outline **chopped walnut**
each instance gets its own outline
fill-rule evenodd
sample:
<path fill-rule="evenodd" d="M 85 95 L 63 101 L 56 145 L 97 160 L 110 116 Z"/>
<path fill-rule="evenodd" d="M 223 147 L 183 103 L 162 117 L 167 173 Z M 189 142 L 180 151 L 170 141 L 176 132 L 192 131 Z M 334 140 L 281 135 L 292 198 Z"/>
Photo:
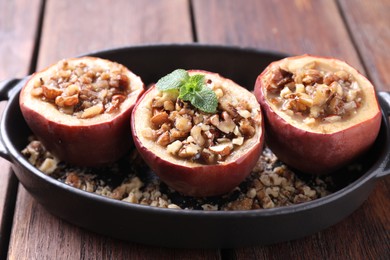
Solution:
<path fill-rule="evenodd" d="M 126 74 L 128 69 L 117 63 L 112 62 L 109 69 L 96 65 L 90 65 L 83 62 L 69 62 L 65 60 L 58 63 L 50 77 L 46 77 L 40 78 L 34 82 L 34 87 L 31 92 L 32 96 L 53 104 L 63 113 L 73 115 L 82 119 L 94 117 L 103 113 L 112 113 L 118 110 L 120 106 L 131 92 L 130 80 Z"/>
<path fill-rule="evenodd" d="M 143 137 L 154 141 L 158 144 L 167 148 L 169 153 L 179 158 L 183 158 L 205 164 L 213 164 L 222 161 L 236 149 L 244 144 L 246 140 L 253 137 L 256 133 L 256 126 L 252 116 L 259 112 L 253 110 L 246 100 L 242 100 L 227 97 L 227 92 L 215 82 L 208 80 L 208 84 L 212 87 L 219 101 L 217 113 L 213 114 L 206 113 L 194 107 L 188 102 L 178 99 L 178 96 L 171 92 L 161 92 L 152 100 L 151 105 L 152 116 L 150 117 L 151 128 L 142 130 Z"/>
<path fill-rule="evenodd" d="M 326 196 L 330 193 L 328 186 L 332 183 L 332 177 L 321 178 L 315 177 L 310 181 L 304 181 L 286 166 L 280 163 L 274 154 L 267 147 L 263 152 L 251 174 L 245 182 L 228 194 L 221 196 L 216 200 L 207 198 L 185 198 L 173 191 L 164 187 L 159 180 L 145 174 L 145 164 L 140 158 L 139 154 L 135 151 L 129 157 L 129 165 L 123 169 L 118 168 L 118 164 L 114 164 L 100 173 L 95 173 L 97 169 L 79 168 L 62 164 L 43 147 L 41 143 L 32 137 L 29 143 L 22 152 L 34 166 L 41 170 L 50 169 L 46 174 L 76 188 L 118 200 L 130 203 L 175 209 L 225 210 L 244 210 L 263 209 L 286 206 L 311 201 Z M 114 185 L 108 183 L 104 175 L 110 176 L 108 180 L 114 176 L 118 177 L 119 171 L 123 171 L 122 176 L 123 180 Z M 201 156 L 217 156 L 209 150 L 204 149 Z M 172 143 L 168 147 L 180 144 L 174 149 L 180 149 L 182 144 L 178 141 Z M 139 172 L 134 172 L 136 168 L 143 169 Z M 356 166 L 354 170 L 362 169 Z"/>
<path fill-rule="evenodd" d="M 317 66 L 315 61 L 304 68 L 293 73 L 285 70 L 279 67 L 274 67 L 270 75 L 270 81 L 267 87 L 268 95 L 269 100 L 290 116 L 296 115 L 301 116 L 304 123 L 310 125 L 320 122 L 338 122 L 345 118 L 353 115 L 361 105 L 362 99 L 361 95 L 362 90 L 352 75 L 343 70 L 335 71 L 335 72 L 323 70 Z"/>

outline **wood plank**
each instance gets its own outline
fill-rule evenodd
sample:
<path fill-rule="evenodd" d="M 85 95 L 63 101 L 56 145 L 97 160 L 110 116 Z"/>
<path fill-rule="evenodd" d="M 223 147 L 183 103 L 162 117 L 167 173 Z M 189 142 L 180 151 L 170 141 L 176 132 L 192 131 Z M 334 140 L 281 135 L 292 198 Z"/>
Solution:
<path fill-rule="evenodd" d="M 390 65 L 390 54 L 387 47 L 390 46 L 390 30 L 388 29 L 390 25 L 390 2 L 386 0 L 378 0 L 369 2 L 362 0 L 339 0 L 340 7 L 347 23 L 360 56 L 363 64 L 367 72 L 368 78 L 371 80 L 378 91 L 390 91 L 390 76 L 388 72 Z M 366 259 L 373 259 L 385 256 L 390 255 L 390 203 L 388 199 L 390 196 L 390 178 L 387 176 L 378 181 L 376 189 L 367 202 L 368 206 L 363 207 L 364 215 L 370 220 L 369 225 L 363 229 L 364 234 L 376 240 L 368 244 L 363 242 L 363 250 L 368 253 Z"/>
<path fill-rule="evenodd" d="M 361 68 L 358 57 L 350 40 L 346 29 L 343 25 L 342 17 L 339 15 L 337 6 L 334 1 L 324 0 L 311 1 L 307 0 L 299 0 L 291 1 L 275 0 L 271 1 L 265 0 L 227 1 L 221 0 L 199 0 L 193 2 L 198 41 L 202 43 L 237 45 L 281 52 L 296 55 L 307 53 L 315 55 L 334 56 L 347 61 L 356 67 Z"/>
<path fill-rule="evenodd" d="M 184 0 L 169 1 L 151 0 L 147 1 L 137 0 L 121 0 L 113 2 L 108 0 L 87 0 L 77 4 L 70 1 L 48 1 L 47 6 L 47 13 L 44 24 L 38 67 L 43 68 L 61 59 L 103 49 L 146 43 L 175 43 L 192 41 L 192 36 L 189 12 L 188 1 Z"/>
<path fill-rule="evenodd" d="M 192 259 L 218 259 L 218 253 L 214 250 L 197 250 L 171 249 L 142 245 L 123 241 L 99 235 L 82 229 L 67 223 L 56 217 L 50 214 L 30 196 L 24 188 L 20 187 L 18 197 L 15 221 L 15 226 L 13 232 L 13 239 L 9 251 L 9 259 L 156 259 L 165 258 Z"/>
<path fill-rule="evenodd" d="M 34 46 L 40 7 L 40 0 L 16 0 L 14 1 L 0 1 L 0 81 L 5 79 L 22 77 L 28 74 L 31 60 L 33 55 Z M 15 176 L 10 170 L 10 163 L 4 159 L 0 158 L 0 228 L 0 258 L 5 257 L 9 238 L 9 233 L 11 229 L 14 204 L 18 184 Z M 0 103 L 0 116 L 3 112 L 6 101 Z"/>
<path fill-rule="evenodd" d="M 340 6 L 343 11 L 346 21 L 352 33 L 352 37 L 359 51 L 368 75 L 375 85 L 378 90 L 383 90 L 390 91 L 390 73 L 388 73 L 390 65 L 390 52 L 388 51 L 390 44 L 390 32 L 389 28 L 390 24 L 390 2 L 386 0 L 367 1 L 361 0 L 340 0 Z"/>
<path fill-rule="evenodd" d="M 33 53 L 35 41 L 35 36 L 37 28 L 41 1 L 39 0 L 15 0 L 13 1 L 0 1 L 0 80 L 7 79 L 13 77 L 22 77 L 27 75 Z"/>
<path fill-rule="evenodd" d="M 308 53 L 317 55 L 332 56 L 345 60 L 365 73 L 364 66 L 379 90 L 390 90 L 388 70 L 390 59 L 387 50 L 390 45 L 388 28 L 390 24 L 388 1 L 381 1 L 369 2 L 365 1 L 341 0 L 342 10 L 351 29 L 352 37 L 350 36 L 336 2 L 326 0 L 320 1 L 308 1 L 304 0 L 286 1 L 249 0 L 245 2 L 216 0 L 199 0 L 193 1 L 197 36 L 200 43 L 226 44 L 252 47 L 295 54 Z M 229 259 L 315 259 L 319 258 L 332 259 L 348 258 L 365 259 L 380 259 L 389 254 L 389 228 L 390 224 L 389 185 L 390 179 L 386 177 L 378 181 L 377 186 L 364 205 L 346 219 L 334 226 L 307 238 L 269 246 L 262 246 L 222 251 L 222 255 Z M 355 41 L 364 63 L 363 65 L 351 39 Z"/>
<path fill-rule="evenodd" d="M 305 259 L 309 260 L 314 259 L 386 259 L 390 252 L 389 232 L 390 224 L 390 202 L 388 199 L 390 194 L 389 183 L 389 177 L 386 181 L 378 182 L 377 188 L 373 192 L 364 204 L 350 216 L 336 225 L 318 233 L 308 237 L 288 242 L 268 246 L 230 250 L 225 254 L 231 258 L 246 259 L 278 259 Z"/>
<path fill-rule="evenodd" d="M 70 1 L 48 1 L 44 21 L 38 67 L 43 67 L 62 58 L 77 55 L 81 53 L 125 45 L 159 42 L 192 42 L 192 37 L 188 1 L 183 0 L 175 1 L 130 1 L 124 0 L 115 2 L 103 0 L 77 1 L 77 5 Z M 32 198 L 23 187 L 20 186 L 15 214 L 13 230 L 8 257 L 12 259 L 133 259 L 146 258 L 155 259 L 159 258 L 214 259 L 219 258 L 219 250 L 189 250 L 169 249 L 140 245 L 116 240 L 87 231 L 66 223 L 60 219 L 51 215 Z"/>
<path fill-rule="evenodd" d="M 1 187 L 0 194 L 0 259 L 2 259 L 6 256 L 12 225 L 16 196 L 18 186 L 18 182 L 16 177 L 11 170 L 9 162 L 4 160 L 0 160 L 0 168 L 2 172 L 1 174 L 0 183 Z"/>

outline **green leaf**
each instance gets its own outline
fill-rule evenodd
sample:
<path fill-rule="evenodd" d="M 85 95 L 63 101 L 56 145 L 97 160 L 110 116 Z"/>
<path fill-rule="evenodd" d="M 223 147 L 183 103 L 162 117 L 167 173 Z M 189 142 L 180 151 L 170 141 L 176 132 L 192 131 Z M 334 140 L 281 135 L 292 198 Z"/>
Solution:
<path fill-rule="evenodd" d="M 180 88 L 190 77 L 187 71 L 183 69 L 178 69 L 161 78 L 156 84 L 157 89 L 161 91 L 163 91 L 175 89 L 180 89 Z"/>
<path fill-rule="evenodd" d="M 216 95 L 215 92 L 206 86 L 205 86 L 199 91 L 195 92 L 192 96 L 190 101 L 192 105 L 201 110 L 208 113 L 215 113 L 218 104 L 218 100 Z"/>
<path fill-rule="evenodd" d="M 195 107 L 205 112 L 210 113 L 215 113 L 218 103 L 218 99 L 214 91 L 207 87 L 205 77 L 204 75 L 198 74 L 191 76 L 190 77 L 187 71 L 180 69 L 178 69 L 164 77 L 159 80 L 156 85 L 160 91 L 164 91 L 179 90 L 179 98 L 184 101 L 188 101 Z"/>
<path fill-rule="evenodd" d="M 204 83 L 204 76 L 202 75 L 193 75 L 195 76 L 190 76 L 189 80 L 188 80 L 182 85 L 180 89 L 180 93 L 179 98 L 184 100 L 189 101 L 190 100 L 190 96 L 197 92 L 201 90 L 205 84 Z"/>
<path fill-rule="evenodd" d="M 196 74 L 197 75 L 190 76 L 188 83 L 185 84 L 190 84 L 194 89 L 196 91 L 200 91 L 205 85 L 205 77 L 204 75 Z"/>

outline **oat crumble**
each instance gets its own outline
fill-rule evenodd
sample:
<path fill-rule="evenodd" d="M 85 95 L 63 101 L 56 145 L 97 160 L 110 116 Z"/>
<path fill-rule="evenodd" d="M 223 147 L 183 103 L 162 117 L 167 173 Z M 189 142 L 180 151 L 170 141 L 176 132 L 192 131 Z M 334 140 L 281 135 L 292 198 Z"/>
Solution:
<path fill-rule="evenodd" d="M 319 177 L 296 174 L 276 158 L 270 149 L 265 148 L 250 176 L 241 184 L 228 194 L 209 198 L 198 198 L 183 196 L 162 183 L 150 170 L 141 158 L 135 149 L 121 161 L 102 168 L 83 168 L 71 166 L 59 161 L 50 154 L 39 141 L 31 137 L 27 146 L 22 152 L 30 163 L 48 175 L 59 181 L 79 189 L 114 199 L 126 202 L 165 208 L 201 210 L 242 210 L 265 209 L 286 206 L 314 200 L 328 195 L 337 189 L 332 176 Z M 357 171 L 360 169 L 355 167 L 352 171 Z"/>

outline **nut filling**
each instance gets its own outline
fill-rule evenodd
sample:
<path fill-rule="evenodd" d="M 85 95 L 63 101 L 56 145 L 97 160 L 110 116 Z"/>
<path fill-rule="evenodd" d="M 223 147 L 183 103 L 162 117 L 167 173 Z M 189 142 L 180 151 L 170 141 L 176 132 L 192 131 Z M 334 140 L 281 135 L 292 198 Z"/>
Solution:
<path fill-rule="evenodd" d="M 126 68 L 120 64 L 112 62 L 109 68 L 96 65 L 91 66 L 81 62 L 74 64 L 66 61 L 62 61 L 57 64 L 57 70 L 48 78 L 41 78 L 34 83 L 34 88 L 31 94 L 35 97 L 39 98 L 56 106 L 59 111 L 82 119 L 91 118 L 104 113 L 112 113 L 118 110 L 121 104 L 127 97 L 131 91 L 130 80 L 126 74 Z"/>
<path fill-rule="evenodd" d="M 179 158 L 191 160 L 204 164 L 214 164 L 223 161 L 247 140 L 254 136 L 256 131 L 255 123 L 253 119 L 256 112 L 246 101 L 230 100 L 229 102 L 230 97 L 224 96 L 225 94 L 222 88 L 215 85 L 209 78 L 207 84 L 216 94 L 218 98 L 218 104 L 217 113 L 214 114 L 206 113 L 192 106 L 189 102 L 185 102 L 178 98 L 177 95 L 167 92 L 161 92 L 152 101 L 151 107 L 152 113 L 151 120 L 151 128 L 147 128 L 143 130 L 142 135 L 147 138 L 166 148 L 168 152 Z"/>
<path fill-rule="evenodd" d="M 242 183 L 229 193 L 219 197 L 198 198 L 183 196 L 162 183 L 149 168 L 135 149 L 121 160 L 109 166 L 100 168 L 74 167 L 60 161 L 55 157 L 34 137 L 30 137 L 28 145 L 23 149 L 22 154 L 28 159 L 30 163 L 49 176 L 59 181 L 75 188 L 126 202 L 165 208 L 216 211 L 245 210 L 266 209 L 294 205 L 324 197 L 344 187 L 358 178 L 366 169 L 360 164 L 351 165 L 342 172 L 347 174 L 335 174 L 331 176 L 311 176 L 295 173 L 277 159 L 270 149 L 265 148 L 250 176 Z"/>
<path fill-rule="evenodd" d="M 268 96 L 269 100 L 287 114 L 291 116 L 301 116 L 303 122 L 309 125 L 318 122 L 337 122 L 354 115 L 362 104 L 362 91 L 357 82 L 351 74 L 343 70 L 335 71 L 335 72 L 323 70 L 314 62 L 299 70 L 294 73 L 285 70 L 279 67 L 273 68 L 270 75 L 270 84 L 267 85 Z"/>

